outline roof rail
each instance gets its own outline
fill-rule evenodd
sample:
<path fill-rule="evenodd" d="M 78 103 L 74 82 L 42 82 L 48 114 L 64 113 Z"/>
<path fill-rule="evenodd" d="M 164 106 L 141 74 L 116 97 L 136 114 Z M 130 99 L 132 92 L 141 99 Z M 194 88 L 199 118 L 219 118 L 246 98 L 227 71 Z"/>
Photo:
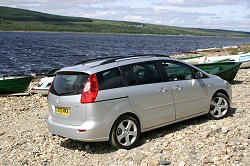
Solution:
<path fill-rule="evenodd" d="M 110 59 L 110 60 L 119 58 L 123 58 L 126 56 L 102 56 L 104 57 L 90 58 L 79 62 L 73 65 L 76 65 L 85 64 L 85 63 L 99 60 Z"/>
<path fill-rule="evenodd" d="M 118 59 L 126 58 L 141 57 L 151 57 L 149 56 L 153 57 L 151 56 L 156 57 L 169 57 L 169 55 L 161 54 L 128 54 L 128 56 L 106 56 L 94 58 L 90 58 L 79 62 L 73 65 L 75 65 L 84 64 L 88 62 L 92 62 L 94 61 L 107 59 L 107 60 L 99 64 L 100 65 L 106 64 L 114 62 Z"/>
<path fill-rule="evenodd" d="M 161 54 L 155 53 L 157 54 L 151 53 L 147 53 L 145 54 L 130 54 L 128 55 L 136 56 L 148 56 L 161 57 L 168 57 L 171 55 Z M 129 56 L 129 57 L 130 57 L 131 56 Z"/>

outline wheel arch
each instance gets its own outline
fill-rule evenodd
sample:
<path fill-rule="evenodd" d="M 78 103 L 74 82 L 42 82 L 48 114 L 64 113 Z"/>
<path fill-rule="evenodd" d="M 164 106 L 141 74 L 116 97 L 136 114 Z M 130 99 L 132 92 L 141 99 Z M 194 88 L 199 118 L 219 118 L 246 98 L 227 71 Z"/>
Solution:
<path fill-rule="evenodd" d="M 213 96 L 213 98 L 216 94 L 221 93 L 223 94 L 230 100 L 229 94 L 224 90 L 222 89 L 220 89 L 216 91 Z"/>
<path fill-rule="evenodd" d="M 136 119 L 139 125 L 140 133 L 142 130 L 142 123 L 139 117 L 137 117 L 139 116 L 134 113 L 130 112 L 125 112 L 127 113 L 124 113 L 117 117 L 115 121 L 113 122 L 109 135 L 109 137 L 111 133 L 114 125 L 119 118 L 126 115 L 130 116 Z"/>

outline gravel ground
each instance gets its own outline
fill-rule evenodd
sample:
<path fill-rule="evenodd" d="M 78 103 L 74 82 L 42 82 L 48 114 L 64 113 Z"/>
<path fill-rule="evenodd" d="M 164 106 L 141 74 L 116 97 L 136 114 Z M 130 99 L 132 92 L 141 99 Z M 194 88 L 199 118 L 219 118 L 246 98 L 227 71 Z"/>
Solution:
<path fill-rule="evenodd" d="M 155 130 L 142 134 L 139 146 L 130 150 L 114 150 L 107 142 L 97 143 L 86 143 L 65 138 L 55 137 L 51 136 L 48 132 L 46 124 L 46 120 L 48 116 L 48 110 L 46 101 L 46 97 L 41 97 L 37 95 L 18 97 L 0 97 L 0 122 L 0 165 L 146 165 L 178 165 L 178 166 L 191 165 L 250 165 L 250 93 L 250 69 L 239 70 L 236 79 L 232 85 L 233 93 L 233 100 L 230 112 L 226 118 L 219 120 L 210 120 L 204 116 L 196 118 Z"/>

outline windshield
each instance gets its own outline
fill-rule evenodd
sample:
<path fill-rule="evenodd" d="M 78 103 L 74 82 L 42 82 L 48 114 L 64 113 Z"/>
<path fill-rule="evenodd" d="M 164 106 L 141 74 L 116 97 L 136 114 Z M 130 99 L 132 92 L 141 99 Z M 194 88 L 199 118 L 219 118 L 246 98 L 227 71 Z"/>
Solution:
<path fill-rule="evenodd" d="M 77 95 L 82 93 L 82 90 L 86 81 L 87 80 L 89 75 L 84 73 L 76 72 L 60 72 L 62 73 L 58 73 L 55 78 L 52 86 L 50 89 L 50 93 L 60 96 L 67 95 Z"/>

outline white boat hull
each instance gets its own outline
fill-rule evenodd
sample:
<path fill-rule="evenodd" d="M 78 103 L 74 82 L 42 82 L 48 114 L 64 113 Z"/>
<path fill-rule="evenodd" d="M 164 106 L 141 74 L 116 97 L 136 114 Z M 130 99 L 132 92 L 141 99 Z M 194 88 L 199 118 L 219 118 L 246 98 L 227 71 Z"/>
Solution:
<path fill-rule="evenodd" d="M 42 78 L 40 82 L 38 83 L 36 87 L 33 88 L 34 92 L 42 95 L 48 95 L 48 93 L 50 86 L 54 79 L 54 77 L 44 77 L 46 78 Z"/>
<path fill-rule="evenodd" d="M 250 55 L 249 53 L 247 54 L 233 55 L 225 56 L 211 57 L 207 57 L 205 61 L 205 63 L 209 63 L 218 61 L 223 60 L 227 60 L 228 58 L 228 61 L 238 62 L 242 62 L 242 66 L 241 64 L 240 68 L 250 68 Z"/>
<path fill-rule="evenodd" d="M 35 89 L 34 87 L 34 92 L 38 94 L 44 95 L 48 95 L 49 88 L 40 88 L 36 87 Z"/>
<path fill-rule="evenodd" d="M 243 69 L 244 68 L 250 68 L 250 60 L 248 61 L 246 61 L 242 62 L 241 66 L 239 67 Z"/>
<path fill-rule="evenodd" d="M 183 61 L 190 64 L 200 64 L 205 62 L 206 58 L 207 57 L 204 56 L 195 58 L 185 59 L 181 60 Z"/>

